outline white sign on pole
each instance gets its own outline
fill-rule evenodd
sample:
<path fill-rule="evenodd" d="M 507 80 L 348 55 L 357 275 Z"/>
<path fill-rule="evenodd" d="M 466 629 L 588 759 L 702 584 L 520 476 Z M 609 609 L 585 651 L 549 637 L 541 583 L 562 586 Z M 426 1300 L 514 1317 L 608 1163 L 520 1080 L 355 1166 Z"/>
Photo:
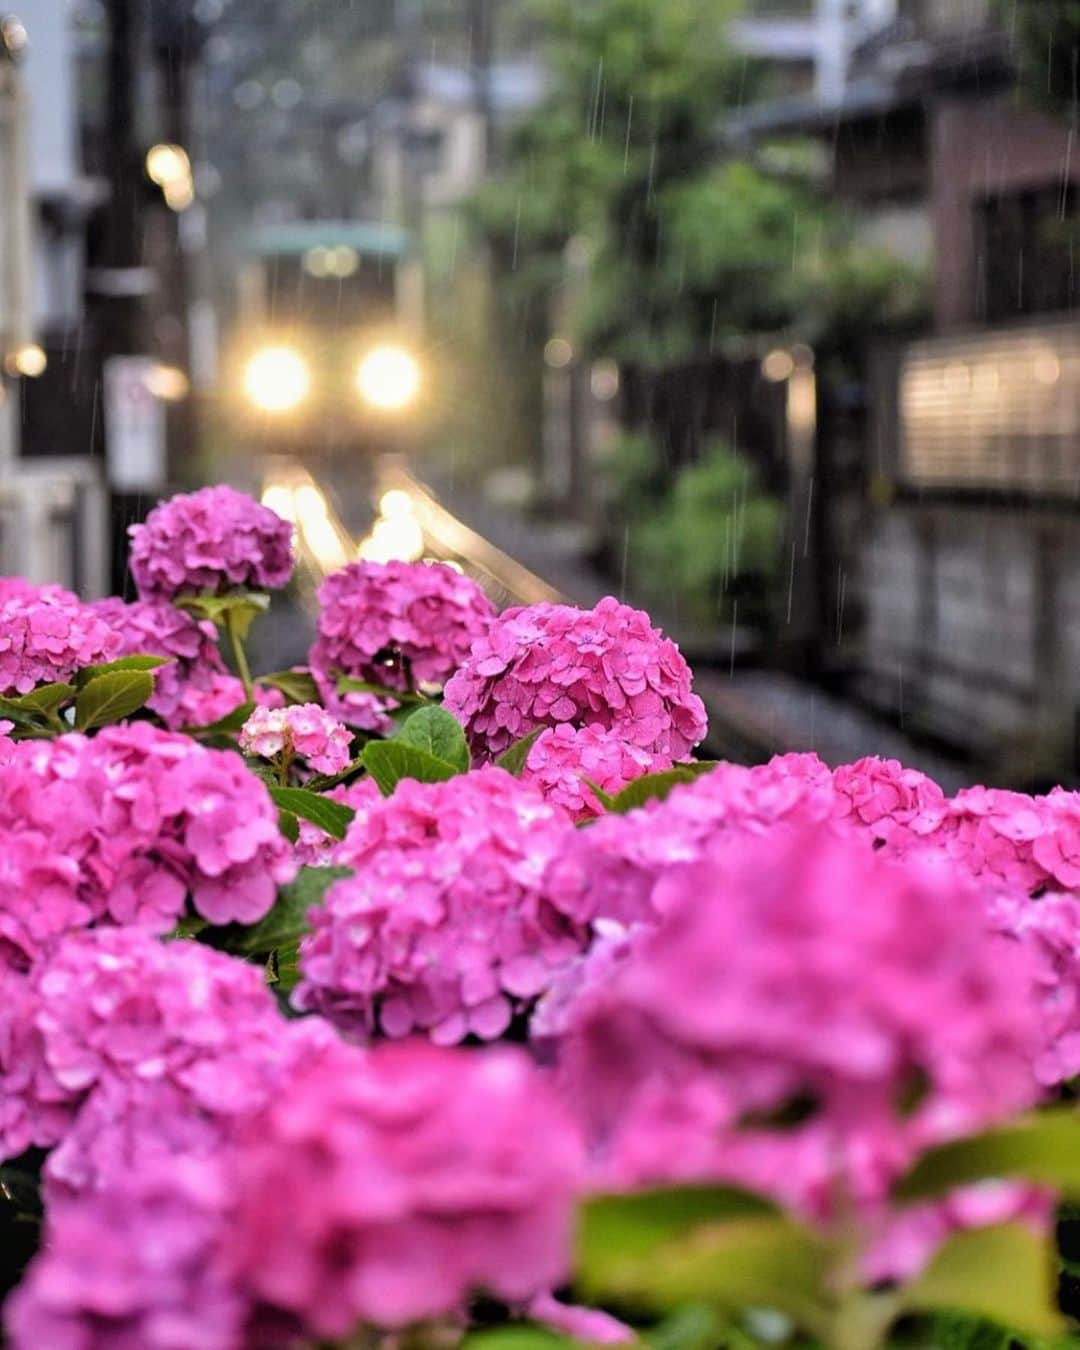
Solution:
<path fill-rule="evenodd" d="M 151 391 L 151 374 L 157 364 L 152 358 L 124 356 L 109 358 L 104 365 L 104 401 L 107 473 L 111 487 L 123 491 L 158 490 L 164 485 L 166 471 L 166 430 L 164 405 Z"/>

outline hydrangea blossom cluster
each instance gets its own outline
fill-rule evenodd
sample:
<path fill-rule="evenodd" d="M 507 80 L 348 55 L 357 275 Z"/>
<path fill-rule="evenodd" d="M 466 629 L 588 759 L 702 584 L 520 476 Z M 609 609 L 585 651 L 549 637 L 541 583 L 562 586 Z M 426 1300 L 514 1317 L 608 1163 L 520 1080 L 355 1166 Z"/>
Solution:
<path fill-rule="evenodd" d="M 916 770 L 904 767 L 899 761 L 867 757 L 852 764 L 838 767 L 832 775 L 832 783 L 840 799 L 839 812 L 845 818 L 868 829 L 875 841 L 889 845 L 891 853 L 901 853 L 911 847 L 917 847 L 929 836 L 941 829 L 948 815 L 948 803 L 940 787 L 930 778 Z"/>
<path fill-rule="evenodd" d="M 141 600 L 172 600 L 180 595 L 207 592 L 219 593 L 238 587 L 266 590 L 280 589 L 289 581 L 293 566 L 291 524 L 245 494 L 222 484 L 175 496 L 154 508 L 143 523 L 130 527 L 130 566 Z"/>
<path fill-rule="evenodd" d="M 1039 1037 L 1024 953 L 990 932 L 978 893 L 939 869 L 889 863 L 855 839 L 804 827 L 788 835 L 743 842 L 737 856 L 671 868 L 659 881 L 661 924 L 639 936 L 631 953 L 582 994 L 559 1052 L 567 1090 L 582 1108 L 602 1178 L 619 1183 L 721 1177 L 767 1192 L 813 1218 L 829 1217 L 838 1202 L 858 1204 L 869 1217 L 885 1204 L 890 1184 L 922 1146 L 983 1127 L 1034 1101 L 1038 1091 L 1030 1067 Z"/>
<path fill-rule="evenodd" d="M 312 930 L 300 947 L 301 982 L 293 997 L 298 1008 L 321 1012 L 343 1030 L 363 1036 L 401 1037 L 418 1030 L 441 1044 L 456 1043 L 471 1034 L 487 1041 L 502 1035 L 515 1015 L 548 986 L 556 970 L 585 946 L 587 931 L 550 903 L 543 886 L 544 872 L 574 832 L 567 815 L 503 770 L 490 767 L 440 783 L 401 782 L 392 797 L 366 807 L 353 822 L 335 860 L 352 868 L 352 875 L 329 886 L 323 903 L 309 914 Z"/>
<path fill-rule="evenodd" d="M 264 1100 L 265 1047 L 281 1038 L 280 1019 L 259 969 L 189 941 L 164 944 L 134 927 L 95 930 L 67 937 L 25 976 L 7 975 L 5 985 L 22 994 L 0 1007 L 1 1044 L 7 1051 L 0 1062 L 9 1131 L 0 1143 L 5 1158 L 32 1144 L 43 1147 L 58 1143 L 78 1108 L 96 1087 L 112 1083 L 166 1083 L 211 1112 L 234 1110 L 253 1094 Z"/>
<path fill-rule="evenodd" d="M 173 728 L 189 724 L 182 710 L 190 688 L 198 694 L 209 694 L 216 680 L 227 673 L 217 645 L 217 632 L 213 624 L 195 617 L 165 601 L 139 601 L 127 603 L 117 597 L 109 597 L 90 606 L 119 634 L 117 655 L 146 654 L 170 658 L 168 663 L 154 670 L 155 690 L 147 706 Z"/>
<path fill-rule="evenodd" d="M 1080 900 L 1073 895 L 1047 894 L 1034 903 L 1016 890 L 998 893 L 989 903 L 994 926 L 1020 943 L 1030 954 L 1033 967 L 1034 989 L 1042 1017 L 1042 1045 L 1033 1067 L 1039 1081 L 1048 1087 L 1063 1083 L 1080 1074 Z"/>
<path fill-rule="evenodd" d="M 0 899 L 0 961 L 23 969 L 58 935 L 95 923 L 134 924 L 154 932 L 167 932 L 179 919 L 188 893 L 198 913 L 215 923 L 256 922 L 272 905 L 277 885 L 291 879 L 296 868 L 278 828 L 277 813 L 266 790 L 234 752 L 210 750 L 193 741 L 141 722 L 107 728 L 92 739 L 72 733 L 50 741 L 21 742 L 0 780 L 0 874 L 5 882 Z"/>
<path fill-rule="evenodd" d="M 181 730 L 208 726 L 229 717 L 248 701 L 242 681 L 231 673 L 210 673 L 208 678 L 189 681 L 182 686 L 177 706 L 170 720 L 170 725 Z M 254 700 L 259 707 L 278 708 L 285 706 L 284 696 L 277 688 L 255 685 Z"/>
<path fill-rule="evenodd" d="M 13 1350 L 76 1347 L 83 1350 L 237 1350 L 244 1344 L 245 1303 L 230 1280 L 220 1255 L 229 1185 L 224 1159 L 179 1157 L 112 1178 L 107 1188 L 79 1197 L 56 1198 L 49 1206 L 43 1245 L 25 1280 L 6 1305 L 7 1325 Z"/>
<path fill-rule="evenodd" d="M 38 594 L 13 594 L 0 605 L 0 693 L 23 695 L 39 684 L 66 681 L 80 668 L 113 660 L 120 650 L 120 637 L 96 611 L 60 588 L 42 588 Z"/>
<path fill-rule="evenodd" d="M 467 659 L 446 686 L 446 707 L 466 726 L 475 754 L 493 758 L 534 728 L 565 723 L 609 729 L 627 743 L 654 755 L 682 761 L 706 734 L 704 704 L 691 690 L 691 671 L 675 644 L 653 628 L 647 615 L 606 596 L 592 611 L 555 603 L 507 609 L 474 644 Z"/>
<path fill-rule="evenodd" d="M 543 731 L 531 746 L 521 777 L 539 788 L 546 799 L 560 806 L 579 821 L 598 815 L 604 809 L 589 786 L 590 782 L 613 796 L 636 777 L 671 767 L 668 756 L 651 754 L 596 725 L 577 728 L 564 723 Z"/>
<path fill-rule="evenodd" d="M 609 814 L 574 836 L 550 867 L 544 882 L 555 904 L 583 924 L 603 919 L 627 926 L 656 921 L 661 901 L 656 890 L 658 880 L 674 865 L 695 861 L 726 841 L 735 849 L 749 838 L 810 824 L 822 829 L 843 829 L 829 769 L 814 755 L 787 755 L 753 768 L 723 763 L 689 784 L 676 786 L 664 800 L 654 800 L 627 815 Z"/>
<path fill-rule="evenodd" d="M 366 1052 L 343 1050 L 300 1076 L 253 1126 L 236 1159 L 237 1215 L 229 1246 L 242 1284 L 255 1299 L 298 1318 L 302 1332 L 319 1339 L 346 1336 L 361 1323 L 390 1328 L 463 1313 L 469 1294 L 481 1290 L 512 1303 L 524 1302 L 562 1282 L 568 1273 L 572 1201 L 581 1166 L 579 1135 L 528 1058 L 510 1048 L 467 1053 L 414 1041 Z M 281 1223 L 280 1196 L 290 1196 L 291 1222 Z"/>
<path fill-rule="evenodd" d="M 257 707 L 245 723 L 240 733 L 240 748 L 246 753 L 270 760 L 284 756 L 286 763 L 297 757 L 302 758 L 313 771 L 333 775 L 339 773 L 349 764 L 351 755 L 351 732 L 316 703 L 304 703 L 276 709 Z"/>
<path fill-rule="evenodd" d="M 330 575 L 320 588 L 317 636 L 309 661 L 320 681 L 330 686 L 337 674 L 405 691 L 417 684 L 442 685 L 467 656 L 474 640 L 485 633 L 496 615 L 493 605 L 476 582 L 443 563 L 355 562 Z"/>

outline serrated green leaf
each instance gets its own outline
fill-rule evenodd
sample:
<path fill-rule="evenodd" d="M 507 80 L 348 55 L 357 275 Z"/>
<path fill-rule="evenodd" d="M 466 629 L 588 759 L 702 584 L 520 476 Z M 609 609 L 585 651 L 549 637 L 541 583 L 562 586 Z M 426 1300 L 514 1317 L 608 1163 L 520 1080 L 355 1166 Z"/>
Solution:
<path fill-rule="evenodd" d="M 1072 1109 L 1056 1109 L 1030 1115 L 1010 1125 L 948 1143 L 925 1153 L 894 1189 L 895 1198 L 905 1203 L 937 1196 L 958 1186 L 987 1179 L 1017 1177 L 1047 1185 L 1064 1194 L 1080 1195 L 1080 1116 Z"/>
<path fill-rule="evenodd" d="M 497 766 L 516 776 L 520 776 L 526 764 L 530 750 L 538 738 L 546 728 L 542 726 L 536 728 L 524 737 L 516 741 L 494 761 Z"/>
<path fill-rule="evenodd" d="M 67 683 L 54 683 L 41 686 L 15 700 L 22 708 L 48 716 L 55 713 L 60 706 L 74 696 L 76 691 L 74 685 Z"/>
<path fill-rule="evenodd" d="M 274 802 L 278 807 L 314 824 L 336 840 L 342 839 L 355 814 L 353 808 L 303 788 L 270 786 L 268 790 Z"/>
<path fill-rule="evenodd" d="M 321 702 L 319 691 L 314 678 L 308 670 L 299 671 L 285 670 L 258 677 L 256 683 L 279 690 L 290 703 L 297 704 L 312 702 Z"/>
<path fill-rule="evenodd" d="M 414 747 L 450 765 L 460 772 L 467 772 L 470 766 L 471 758 L 464 731 L 460 723 L 445 709 L 435 706 L 426 706 L 415 711 L 395 732 L 394 739 L 400 744 Z"/>
<path fill-rule="evenodd" d="M 951 1311 L 975 1315 L 1020 1333 L 1038 1336 L 1054 1335 L 1064 1327 L 1055 1305 L 1055 1281 L 1052 1245 L 1023 1223 L 1010 1223 L 955 1234 L 939 1248 L 926 1270 L 900 1293 L 904 1307 L 912 1311 Z"/>
<path fill-rule="evenodd" d="M 143 707 L 154 691 L 153 675 L 145 671 L 117 671 L 100 675 L 89 681 L 78 692 L 75 708 L 75 726 L 77 730 L 86 731 L 118 722 Z"/>
<path fill-rule="evenodd" d="M 295 880 L 280 889 L 274 905 L 268 914 L 257 924 L 243 930 L 234 942 L 230 941 L 230 950 L 249 955 L 280 949 L 296 941 L 308 931 L 307 913 L 314 906 L 321 903 L 328 887 L 335 881 L 351 874 L 348 867 L 327 867 L 302 867 Z"/>
<path fill-rule="evenodd" d="M 185 734 L 200 738 L 234 735 L 240 731 L 256 706 L 253 701 L 245 701 L 232 711 L 211 724 L 185 726 L 182 730 Z"/>
<path fill-rule="evenodd" d="M 663 801 L 676 786 L 693 782 L 698 775 L 683 766 L 646 775 L 634 780 L 618 793 L 608 809 L 619 814 L 624 814 L 654 800 Z"/>
<path fill-rule="evenodd" d="M 152 671 L 163 665 L 171 662 L 176 658 L 147 654 L 132 654 L 117 659 L 112 662 L 84 667 L 77 671 L 74 678 L 77 685 L 81 688 L 91 680 L 107 674 L 135 671 Z"/>
<path fill-rule="evenodd" d="M 412 745 L 404 744 L 397 740 L 368 742 L 362 757 L 364 766 L 384 796 L 390 796 L 400 781 L 409 778 L 424 782 L 436 782 L 445 781 L 457 775 L 459 771 L 456 767 Z"/>

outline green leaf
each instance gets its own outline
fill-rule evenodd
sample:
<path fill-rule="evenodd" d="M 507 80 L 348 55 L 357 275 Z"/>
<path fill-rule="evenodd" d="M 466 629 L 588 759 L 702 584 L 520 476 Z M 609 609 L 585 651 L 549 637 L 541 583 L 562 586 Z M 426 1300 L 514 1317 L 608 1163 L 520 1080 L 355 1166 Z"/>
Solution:
<path fill-rule="evenodd" d="M 546 728 L 542 726 L 536 728 L 524 737 L 516 741 L 494 761 L 496 765 L 516 776 L 520 776 L 526 764 L 530 750 L 537 739 Z"/>
<path fill-rule="evenodd" d="M 230 623 L 240 640 L 245 638 L 254 619 L 267 610 L 270 604 L 270 596 L 264 592 L 246 591 L 238 591 L 224 595 L 209 593 L 178 598 L 175 603 L 200 618 L 207 619 L 221 629 Z"/>
<path fill-rule="evenodd" d="M 682 1186 L 594 1196 L 584 1204 L 579 1219 L 577 1246 L 577 1267 L 588 1282 L 603 1285 L 625 1265 L 647 1258 L 658 1246 L 690 1232 L 703 1223 L 747 1216 L 778 1215 L 776 1207 L 764 1197 L 733 1187 L 705 1186 Z"/>
<path fill-rule="evenodd" d="M 394 740 L 369 742 L 363 753 L 363 764 L 384 796 L 390 796 L 401 779 L 411 778 L 423 782 L 436 782 L 445 781 L 457 775 L 459 771 L 455 766 L 413 746 Z"/>
<path fill-rule="evenodd" d="M 85 731 L 120 721 L 142 707 L 154 692 L 154 678 L 148 671 L 117 671 L 100 675 L 88 681 L 77 694 L 75 726 L 77 730 Z"/>
<path fill-rule="evenodd" d="M 321 701 L 318 688 L 313 677 L 309 671 L 300 671 L 284 670 L 258 677 L 256 683 L 279 690 L 290 703 L 297 704 Z"/>
<path fill-rule="evenodd" d="M 299 819 L 291 810 L 279 810 L 278 822 L 280 832 L 289 842 L 296 844 L 299 839 Z"/>
<path fill-rule="evenodd" d="M 664 1313 L 692 1303 L 733 1310 L 764 1306 L 786 1312 L 816 1334 L 825 1327 L 828 1314 L 825 1280 L 828 1254 L 826 1244 L 811 1231 L 784 1217 L 766 1198 L 734 1188 L 700 1186 L 596 1197 L 584 1205 L 579 1226 L 577 1266 L 581 1288 L 588 1299 L 620 1302 Z"/>
<path fill-rule="evenodd" d="M 348 867 L 331 866 L 327 867 L 302 867 L 295 880 L 280 889 L 274 905 L 268 914 L 257 924 L 243 930 L 235 943 L 230 943 L 230 949 L 247 955 L 281 949 L 296 941 L 309 931 L 307 913 L 312 907 L 321 903 L 328 887 L 335 881 L 351 874 Z"/>
<path fill-rule="evenodd" d="M 924 1312 L 944 1310 L 976 1315 L 1021 1333 L 1038 1336 L 1054 1334 L 1062 1329 L 1063 1322 L 1055 1307 L 1055 1274 L 1051 1244 L 1021 1223 L 1009 1223 L 955 1234 L 939 1249 L 922 1275 L 901 1291 L 902 1302 L 909 1310 Z"/>
<path fill-rule="evenodd" d="M 528 1323 L 506 1325 L 474 1332 L 466 1336 L 459 1346 L 459 1350 L 568 1350 L 583 1344 L 546 1328 Z"/>
<path fill-rule="evenodd" d="M 314 824 L 335 839 L 342 839 L 355 814 L 354 810 L 348 806 L 303 788 L 270 786 L 268 790 L 274 802 L 278 807 Z"/>
<path fill-rule="evenodd" d="M 0 716 L 14 722 L 16 726 L 29 728 L 39 726 L 41 715 L 39 711 L 28 708 L 19 700 L 0 697 Z"/>
<path fill-rule="evenodd" d="M 714 770 L 726 762 L 721 760 L 694 760 L 679 764 L 677 768 L 696 777 L 700 777 Z"/>
<path fill-rule="evenodd" d="M 1072 1109 L 1057 1109 L 1033 1114 L 1010 1125 L 949 1143 L 925 1153 L 894 1189 L 895 1198 L 905 1203 L 936 1196 L 957 1186 L 987 1179 L 1017 1177 L 1047 1185 L 1062 1193 L 1080 1195 L 1080 1116 Z"/>
<path fill-rule="evenodd" d="M 66 683 L 53 683 L 37 687 L 16 701 L 22 708 L 48 716 L 56 712 L 59 707 L 75 695 L 76 690 L 74 685 Z"/>
<path fill-rule="evenodd" d="M 460 772 L 467 772 L 472 762 L 464 731 L 459 722 L 448 712 L 438 706 L 426 706 L 413 713 L 396 731 L 394 738 L 399 744 L 412 746 L 450 765 Z"/>
<path fill-rule="evenodd" d="M 616 798 L 603 789 L 591 779 L 583 775 L 581 780 L 589 789 L 594 795 L 602 807 L 607 811 L 613 810 Z"/>
<path fill-rule="evenodd" d="M 337 693 L 342 694 L 350 692 L 368 693 L 385 700 L 392 700 L 400 704 L 426 704 L 429 700 L 419 693 L 401 690 L 346 676 L 340 676 L 337 682 Z"/>
<path fill-rule="evenodd" d="M 124 672 L 150 672 L 165 664 L 168 664 L 176 658 L 147 654 L 132 654 L 108 663 L 88 666 L 77 671 L 75 677 L 76 684 L 82 687 L 90 681 L 103 675 Z"/>
<path fill-rule="evenodd" d="M 664 800 L 676 786 L 693 782 L 698 775 L 683 766 L 646 775 L 631 782 L 617 794 L 608 809 L 616 813 L 623 814 L 640 807 L 652 800 Z"/>
<path fill-rule="evenodd" d="M 240 731 L 256 706 L 253 701 L 245 701 L 232 711 L 211 724 L 185 726 L 182 730 L 186 734 L 198 738 L 234 735 Z"/>

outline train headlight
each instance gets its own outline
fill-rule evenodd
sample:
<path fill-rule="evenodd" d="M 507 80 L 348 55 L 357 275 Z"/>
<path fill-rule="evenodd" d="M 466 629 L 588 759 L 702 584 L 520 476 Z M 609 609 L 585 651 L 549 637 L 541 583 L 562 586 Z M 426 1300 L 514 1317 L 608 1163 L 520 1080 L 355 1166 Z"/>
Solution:
<path fill-rule="evenodd" d="M 421 379 L 420 367 L 414 357 L 405 349 L 394 345 L 381 345 L 371 349 L 359 362 L 355 376 L 355 387 L 361 398 L 377 410 L 388 412 L 401 412 L 415 401 L 420 389 Z"/>
<path fill-rule="evenodd" d="M 309 393 L 311 380 L 308 364 L 300 353 L 292 347 L 281 345 L 262 348 L 253 354 L 245 367 L 243 383 L 246 395 L 254 406 L 267 413 L 289 413 L 302 403 Z"/>

